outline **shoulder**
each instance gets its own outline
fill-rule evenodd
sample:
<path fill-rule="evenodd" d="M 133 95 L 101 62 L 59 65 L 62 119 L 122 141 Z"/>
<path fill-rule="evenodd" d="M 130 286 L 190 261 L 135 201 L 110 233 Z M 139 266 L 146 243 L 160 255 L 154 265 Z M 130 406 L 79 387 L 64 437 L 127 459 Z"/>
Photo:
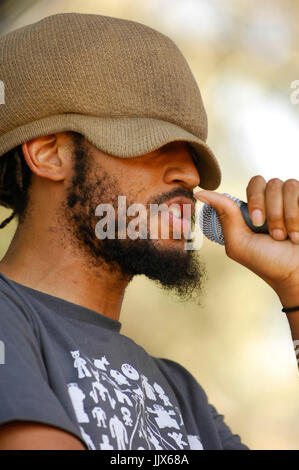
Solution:
<path fill-rule="evenodd" d="M 2 327 L 7 326 L 13 327 L 14 326 L 25 333 L 27 328 L 31 329 L 34 328 L 34 322 L 32 308 L 26 297 L 17 286 L 17 285 L 7 278 L 0 271 L 0 323 Z"/>
<path fill-rule="evenodd" d="M 177 362 L 169 359 L 163 358 L 157 358 L 153 357 L 154 360 L 161 371 L 172 384 L 173 387 L 183 393 L 195 392 L 207 401 L 207 396 L 204 390 L 195 377 L 183 366 Z"/>
<path fill-rule="evenodd" d="M 182 376 L 190 380 L 196 380 L 190 372 L 183 366 L 179 363 L 175 361 L 165 358 L 161 358 L 153 357 L 154 361 L 155 361 L 159 368 L 161 368 L 166 371 L 167 370 L 172 373 L 176 375 Z"/>

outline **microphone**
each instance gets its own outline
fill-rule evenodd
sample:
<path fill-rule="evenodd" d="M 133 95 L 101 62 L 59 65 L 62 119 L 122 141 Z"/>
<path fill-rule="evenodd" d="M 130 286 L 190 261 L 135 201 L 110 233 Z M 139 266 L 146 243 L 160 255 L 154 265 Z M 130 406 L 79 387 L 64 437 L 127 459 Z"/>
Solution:
<path fill-rule="evenodd" d="M 204 204 L 201 209 L 199 216 L 199 224 L 201 229 L 203 233 L 208 239 L 217 243 L 224 246 L 224 237 L 220 221 L 214 208 L 207 204 Z M 262 226 L 258 227 L 252 224 L 248 210 L 248 206 L 246 202 L 242 201 L 237 198 L 225 193 L 222 194 L 232 199 L 237 203 L 240 208 L 244 220 L 247 225 L 253 232 L 258 233 L 262 233 L 269 234 L 268 226 L 266 221 Z"/>

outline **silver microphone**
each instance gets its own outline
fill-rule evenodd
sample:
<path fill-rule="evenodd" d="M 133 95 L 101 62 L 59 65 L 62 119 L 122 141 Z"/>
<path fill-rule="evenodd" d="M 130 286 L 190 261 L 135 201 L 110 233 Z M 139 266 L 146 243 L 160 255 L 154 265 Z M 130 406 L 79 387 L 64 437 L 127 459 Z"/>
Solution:
<path fill-rule="evenodd" d="M 199 224 L 201 229 L 203 233 L 208 239 L 217 243 L 224 246 L 224 237 L 220 221 L 214 208 L 207 204 L 204 204 L 201 209 L 199 215 Z M 246 202 L 242 201 L 237 198 L 230 195 L 226 193 L 222 193 L 226 196 L 232 199 L 237 203 L 240 208 L 243 218 L 247 225 L 253 232 L 258 233 L 262 233 L 269 234 L 268 226 L 266 221 L 262 226 L 258 227 L 254 225 L 251 220 L 248 210 L 248 206 Z"/>

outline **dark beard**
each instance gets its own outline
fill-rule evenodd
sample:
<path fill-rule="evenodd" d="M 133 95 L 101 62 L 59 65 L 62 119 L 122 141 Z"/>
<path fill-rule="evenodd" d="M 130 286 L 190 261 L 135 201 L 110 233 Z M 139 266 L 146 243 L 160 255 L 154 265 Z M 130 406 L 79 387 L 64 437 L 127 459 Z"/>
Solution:
<path fill-rule="evenodd" d="M 114 207 L 117 215 L 118 196 L 121 192 L 113 178 L 98 166 L 94 168 L 91 155 L 87 155 L 86 149 L 77 146 L 75 153 L 74 175 L 70 185 L 67 190 L 67 198 L 63 208 L 66 230 L 71 233 L 72 240 L 85 256 L 89 264 L 96 269 L 102 266 L 104 260 L 111 271 L 120 272 L 123 277 L 130 280 L 136 275 L 144 275 L 157 283 L 159 287 L 172 291 L 182 300 L 194 300 L 200 305 L 199 296 L 203 286 L 203 281 L 206 276 L 205 266 L 200 261 L 196 251 L 174 248 L 160 247 L 156 240 L 146 239 L 118 239 L 116 226 L 116 238 L 100 240 L 96 237 L 95 226 L 98 220 L 95 215 L 95 208 L 101 203 L 109 203 Z M 192 192 L 179 188 L 150 202 L 160 204 L 173 197 L 180 195 L 193 198 Z M 91 180 L 90 176 L 95 173 L 99 176 Z M 131 204 L 127 195 L 127 207 Z"/>

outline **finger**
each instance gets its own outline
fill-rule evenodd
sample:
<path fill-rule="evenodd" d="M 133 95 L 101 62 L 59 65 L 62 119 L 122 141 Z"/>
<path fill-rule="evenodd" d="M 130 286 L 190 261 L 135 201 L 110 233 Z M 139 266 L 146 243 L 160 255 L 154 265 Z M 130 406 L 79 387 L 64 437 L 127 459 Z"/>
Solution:
<path fill-rule="evenodd" d="M 246 189 L 248 205 L 248 209 L 252 223 L 256 226 L 261 226 L 264 224 L 266 217 L 265 194 L 266 185 L 266 181 L 261 175 L 257 175 L 250 180 Z"/>
<path fill-rule="evenodd" d="M 290 179 L 285 182 L 283 186 L 283 197 L 284 211 L 284 215 L 286 230 L 288 234 L 290 239 L 295 243 L 299 243 L 299 181 L 295 179 Z"/>
<path fill-rule="evenodd" d="M 284 214 L 283 191 L 283 182 L 278 178 L 274 178 L 269 180 L 266 187 L 265 197 L 266 205 L 267 221 L 270 235 L 277 240 L 284 240 L 287 236 L 287 230 L 285 225 Z"/>
<path fill-rule="evenodd" d="M 214 208 L 220 221 L 224 235 L 226 252 L 232 259 L 234 256 L 234 250 L 238 248 L 240 244 L 240 240 L 245 244 L 248 239 L 252 237 L 253 233 L 246 224 L 244 220 L 240 209 L 237 203 L 230 198 L 222 194 L 210 191 L 203 190 L 193 194 L 194 197 Z"/>

